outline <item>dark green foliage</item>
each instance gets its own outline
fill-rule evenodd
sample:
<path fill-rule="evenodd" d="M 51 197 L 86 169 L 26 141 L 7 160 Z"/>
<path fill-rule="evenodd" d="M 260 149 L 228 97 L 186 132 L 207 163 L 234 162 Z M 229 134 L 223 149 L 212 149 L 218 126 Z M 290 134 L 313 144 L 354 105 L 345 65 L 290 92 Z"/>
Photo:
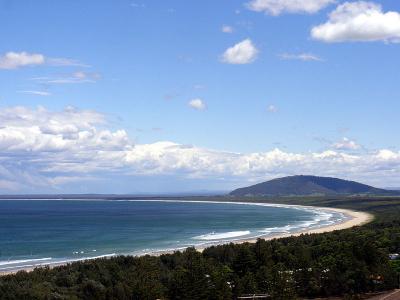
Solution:
<path fill-rule="evenodd" d="M 30 273 L 24 272 L 0 277 L 0 299 L 171 299 L 232 299 L 245 294 L 270 294 L 272 299 L 291 299 L 311 297 L 340 296 L 355 300 L 361 293 L 391 289 L 397 286 L 397 278 L 400 267 L 399 261 L 389 261 L 388 254 L 400 252 L 400 198 L 384 198 L 374 201 L 369 198 L 345 198 L 335 200 L 326 198 L 318 201 L 326 205 L 353 208 L 357 199 L 357 207 L 376 213 L 376 220 L 370 224 L 345 230 L 321 234 L 305 235 L 269 241 L 259 240 L 255 243 L 231 244 L 209 247 L 201 253 L 192 248 L 172 254 L 139 257 L 125 256 L 74 263 L 65 266 L 37 269 Z M 306 200 L 310 204 L 317 200 L 297 198 L 290 203 L 303 204 Z M 279 199 L 287 203 L 289 199 Z"/>

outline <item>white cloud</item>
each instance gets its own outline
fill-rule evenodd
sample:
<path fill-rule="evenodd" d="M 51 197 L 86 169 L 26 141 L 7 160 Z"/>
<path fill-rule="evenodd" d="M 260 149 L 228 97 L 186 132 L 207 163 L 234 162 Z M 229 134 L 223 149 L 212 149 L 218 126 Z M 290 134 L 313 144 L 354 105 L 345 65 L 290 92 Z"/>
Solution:
<path fill-rule="evenodd" d="M 396 42 L 400 42 L 400 13 L 395 11 L 383 12 L 381 5 L 371 2 L 359 1 L 357 2 L 346 2 L 340 5 L 330 14 L 327 22 L 312 28 L 311 32 L 311 36 L 315 39 L 327 42 L 365 41 L 375 41 Z"/>
<path fill-rule="evenodd" d="M 198 98 L 194 99 L 193 99 L 189 101 L 188 105 L 192 108 L 196 110 L 204 110 L 206 109 L 206 105 L 202 99 Z"/>
<path fill-rule="evenodd" d="M 63 66 L 82 67 L 90 67 L 90 65 L 85 64 L 77 60 L 66 58 L 46 58 L 46 63 L 51 66 L 58 66 L 62 67 Z"/>
<path fill-rule="evenodd" d="M 269 105 L 267 109 L 268 112 L 274 113 L 278 112 L 278 108 L 274 105 Z"/>
<path fill-rule="evenodd" d="M 78 79 L 86 79 L 88 77 L 86 73 L 81 71 L 77 71 L 79 72 L 75 72 L 73 75 L 73 77 L 77 78 Z"/>
<path fill-rule="evenodd" d="M 60 112 L 52 112 L 40 107 L 34 110 L 20 106 L 16 107 L 4 108 L 0 110 L 0 122 L 2 126 L 0 130 L 0 175 L 3 181 L 13 183 L 18 187 L 45 187 L 54 183 L 59 176 L 63 177 L 80 178 L 92 172 L 99 171 L 110 168 L 117 170 L 123 160 L 124 152 L 135 146 L 124 130 L 111 130 L 102 128 L 106 123 L 105 116 L 94 111 L 86 110 L 79 110 L 69 107 Z"/>
<path fill-rule="evenodd" d="M 92 72 L 88 72 L 78 71 L 71 74 L 58 75 L 57 77 L 36 77 L 31 79 L 40 83 L 49 84 L 64 84 L 85 83 L 94 83 L 98 81 L 101 77 L 102 76 L 98 73 Z"/>
<path fill-rule="evenodd" d="M 45 63 L 45 57 L 41 54 L 32 54 L 25 52 L 8 52 L 2 56 L 0 56 L 0 69 L 17 69 L 21 67 L 30 66 L 40 65 Z"/>
<path fill-rule="evenodd" d="M 386 149 L 381 149 L 373 152 L 351 153 L 342 152 L 343 147 L 320 152 L 295 153 L 276 149 L 264 152 L 242 153 L 227 152 L 180 144 L 166 141 L 149 144 L 135 144 L 124 129 L 111 129 L 105 116 L 95 111 L 77 109 L 69 107 L 62 111 L 56 112 L 47 110 L 41 107 L 34 109 L 23 107 L 0 108 L 0 189 L 24 191 L 34 188 L 50 189 L 72 184 L 81 184 L 83 180 L 97 180 L 104 179 L 106 183 L 113 179 L 130 182 L 133 176 L 168 176 L 169 180 L 179 179 L 204 179 L 225 182 L 235 182 L 244 185 L 249 181 L 260 181 L 280 176 L 299 174 L 311 174 L 340 177 L 383 185 L 395 185 L 400 179 L 400 152 Z M 341 143 L 356 147 L 348 139 Z"/>
<path fill-rule="evenodd" d="M 148 175 L 165 174 L 173 175 L 182 174 L 189 178 L 223 178 L 227 181 L 241 179 L 241 181 L 260 181 L 280 176 L 299 174 L 312 174 L 342 177 L 369 182 L 373 182 L 377 175 L 383 183 L 385 180 L 398 181 L 400 176 L 390 177 L 400 172 L 400 152 L 393 152 L 389 150 L 380 151 L 363 155 L 354 155 L 333 151 L 327 151 L 311 153 L 294 153 L 286 152 L 276 149 L 265 152 L 244 154 L 219 151 L 195 147 L 191 147 L 169 142 L 161 142 L 153 144 L 138 145 L 127 154 L 127 163 L 132 166 L 135 172 L 141 172 Z"/>
<path fill-rule="evenodd" d="M 103 115 L 93 111 L 85 110 L 80 111 L 72 107 L 67 107 L 63 112 L 51 112 L 41 107 L 35 110 L 32 110 L 22 106 L 0 109 L 0 122 L 2 126 L 0 129 L 0 148 L 4 151 L 24 151 L 28 150 L 33 152 L 38 151 L 60 151 L 78 149 L 87 149 L 88 146 L 96 148 L 98 146 L 109 148 L 116 144 L 117 140 L 125 145 L 127 142 L 126 132 L 125 134 L 121 131 L 112 132 L 108 130 L 100 130 L 95 126 L 107 123 Z"/>
<path fill-rule="evenodd" d="M 394 152 L 390 150 L 384 149 L 380 150 L 379 150 L 376 156 L 377 156 L 378 159 L 387 161 L 394 160 L 398 159 L 398 153 Z"/>
<path fill-rule="evenodd" d="M 87 65 L 83 64 L 78 61 L 70 59 L 64 58 L 50 58 L 46 57 L 42 54 L 35 53 L 21 52 L 16 52 L 10 51 L 1 56 L 0 57 L 0 69 L 17 69 L 23 67 L 32 66 L 45 65 L 44 64 L 52 66 L 71 66 L 90 67 Z"/>
<path fill-rule="evenodd" d="M 225 33 L 233 33 L 234 29 L 232 26 L 224 25 L 223 25 L 221 29 L 222 32 Z"/>
<path fill-rule="evenodd" d="M 338 142 L 334 143 L 333 146 L 335 149 L 342 150 L 356 150 L 361 148 L 361 146 L 356 143 L 356 142 L 345 137 L 343 139 Z"/>
<path fill-rule="evenodd" d="M 291 53 L 282 53 L 278 55 L 279 57 L 280 58 L 284 60 L 294 60 L 311 61 L 323 61 L 323 59 L 318 56 L 311 53 L 289 54 Z"/>
<path fill-rule="evenodd" d="M 130 4 L 131 7 L 136 8 L 144 8 L 146 7 L 144 3 L 138 3 L 134 2 Z"/>
<path fill-rule="evenodd" d="M 92 82 L 96 81 L 101 78 L 101 75 L 98 73 L 93 72 L 89 72 L 77 71 L 71 75 L 72 78 L 77 80 L 80 81 L 92 81 Z"/>
<path fill-rule="evenodd" d="M 233 64 L 247 64 L 252 62 L 256 60 L 259 51 L 255 46 L 250 39 L 246 39 L 242 41 L 227 49 L 222 56 L 222 61 L 226 63 Z"/>
<path fill-rule="evenodd" d="M 271 15 L 275 16 L 279 15 L 283 13 L 304 13 L 311 14 L 315 13 L 324 8 L 330 4 L 335 3 L 335 0 L 253 0 L 247 3 L 247 7 L 251 10 L 259 12 L 264 12 Z"/>
<path fill-rule="evenodd" d="M 28 90 L 21 90 L 23 91 L 18 91 L 18 93 L 33 95 L 40 96 L 49 96 L 52 94 L 46 91 L 42 91 Z"/>

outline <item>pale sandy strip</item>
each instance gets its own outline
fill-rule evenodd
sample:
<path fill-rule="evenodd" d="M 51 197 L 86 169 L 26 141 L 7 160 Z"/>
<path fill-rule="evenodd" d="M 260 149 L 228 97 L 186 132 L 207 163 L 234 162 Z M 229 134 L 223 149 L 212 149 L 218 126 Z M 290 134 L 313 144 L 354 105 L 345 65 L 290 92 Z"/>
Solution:
<path fill-rule="evenodd" d="M 347 229 L 356 226 L 360 226 L 366 224 L 370 222 L 374 219 L 373 215 L 365 212 L 355 211 L 347 209 L 332 208 L 322 207 L 311 207 L 321 209 L 325 211 L 331 211 L 345 214 L 348 217 L 345 221 L 331 225 L 314 229 L 307 229 L 293 233 L 263 236 L 262 239 L 269 240 L 293 236 L 298 236 L 302 234 L 306 234 L 321 233 L 329 232 L 337 230 Z M 255 242 L 257 239 L 250 239 L 248 240 L 238 241 L 238 243 L 249 242 Z"/>
<path fill-rule="evenodd" d="M 360 226 L 370 222 L 374 219 L 373 215 L 368 213 L 346 209 L 333 208 L 310 206 L 302 206 L 305 207 L 321 210 L 342 213 L 346 215 L 347 219 L 342 222 L 327 226 L 314 229 L 307 229 L 299 231 L 292 233 L 285 233 L 273 235 L 270 234 L 263 236 L 258 237 L 258 239 L 272 240 L 282 238 L 295 236 L 299 236 L 303 234 L 313 234 L 329 232 L 337 230 L 347 229 L 356 226 Z M 249 242 L 250 243 L 254 243 L 258 240 L 253 238 L 254 239 L 244 239 L 233 241 L 233 243 L 238 244 Z M 198 246 L 197 245 L 196 249 L 201 252 L 205 249 L 216 244 L 208 244 L 210 245 Z M 158 256 L 162 254 L 172 254 L 174 251 L 167 250 L 169 251 L 161 251 L 151 254 Z"/>

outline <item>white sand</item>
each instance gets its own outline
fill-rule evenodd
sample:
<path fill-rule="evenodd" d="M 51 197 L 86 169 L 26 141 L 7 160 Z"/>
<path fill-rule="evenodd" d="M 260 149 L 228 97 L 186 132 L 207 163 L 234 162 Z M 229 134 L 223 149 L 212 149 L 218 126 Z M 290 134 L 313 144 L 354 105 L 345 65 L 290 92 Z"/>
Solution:
<path fill-rule="evenodd" d="M 335 212 L 342 213 L 348 218 L 345 221 L 331 225 L 314 229 L 307 229 L 293 233 L 270 235 L 259 237 L 262 239 L 269 240 L 288 237 L 293 236 L 298 236 L 302 234 L 313 234 L 322 233 L 345 229 L 350 228 L 356 226 L 360 226 L 370 222 L 374 219 L 373 215 L 365 212 L 355 211 L 347 209 L 332 208 L 322 207 L 311 207 L 316 208 L 327 211 L 331 211 Z M 237 243 L 252 242 L 256 242 L 256 239 L 245 240 L 237 241 Z"/>

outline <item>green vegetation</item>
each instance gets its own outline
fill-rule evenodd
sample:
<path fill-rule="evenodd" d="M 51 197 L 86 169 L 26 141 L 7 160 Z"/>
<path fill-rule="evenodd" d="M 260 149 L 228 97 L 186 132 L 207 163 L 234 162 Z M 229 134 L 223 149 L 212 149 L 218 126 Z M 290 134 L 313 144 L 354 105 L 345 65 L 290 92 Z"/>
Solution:
<path fill-rule="evenodd" d="M 191 249 L 157 257 L 152 256 L 136 257 L 125 256 L 74 263 L 52 269 L 42 268 L 29 273 L 21 272 L 14 275 L 0 277 L 0 299 L 176 299 L 231 299 L 241 295 L 254 293 L 270 295 L 272 299 L 291 299 L 311 297 L 340 296 L 356 297 L 365 292 L 385 290 L 397 287 L 400 261 L 389 261 L 388 254 L 400 252 L 400 198 L 388 197 L 372 197 L 312 198 L 297 197 L 276 199 L 260 198 L 252 198 L 247 200 L 262 202 L 327 206 L 362 210 L 374 213 L 376 217 L 375 221 L 366 225 L 345 230 L 321 234 L 306 235 L 269 241 L 261 240 L 254 244 L 224 245 L 207 248 L 201 253 Z M 220 197 L 208 200 L 233 200 Z"/>

